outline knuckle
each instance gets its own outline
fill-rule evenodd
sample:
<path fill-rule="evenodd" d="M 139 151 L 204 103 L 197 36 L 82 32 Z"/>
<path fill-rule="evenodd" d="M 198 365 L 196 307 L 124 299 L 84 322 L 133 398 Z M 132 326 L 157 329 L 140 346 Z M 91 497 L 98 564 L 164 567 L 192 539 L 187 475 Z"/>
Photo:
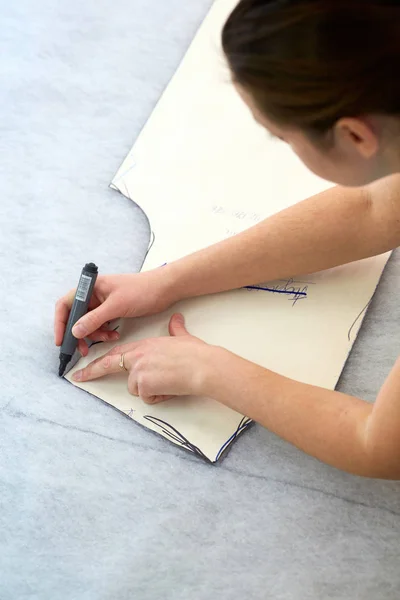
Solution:
<path fill-rule="evenodd" d="M 138 387 L 135 381 L 136 380 L 130 379 L 128 381 L 128 390 L 131 395 L 137 396 L 138 394 Z"/>
<path fill-rule="evenodd" d="M 138 373 L 137 378 L 138 388 L 141 394 L 146 395 L 146 391 L 147 383 L 146 378 L 142 373 Z"/>
<path fill-rule="evenodd" d="M 147 397 L 152 395 L 152 388 L 150 379 L 147 374 L 140 373 L 142 374 L 139 374 L 137 379 L 138 389 L 141 396 Z"/>
<path fill-rule="evenodd" d="M 142 363 L 144 358 L 144 354 L 143 350 L 138 348 L 139 349 L 135 349 L 132 354 L 136 365 L 139 368 Z"/>
<path fill-rule="evenodd" d="M 134 369 L 137 375 L 141 377 L 143 379 L 147 379 L 145 373 L 148 368 L 148 362 L 144 356 L 140 356 L 134 363 Z"/>
<path fill-rule="evenodd" d="M 85 316 L 85 318 L 86 326 L 90 328 L 88 329 L 93 329 L 97 328 L 97 321 L 96 319 L 91 312 L 88 312 Z"/>
<path fill-rule="evenodd" d="M 118 345 L 114 347 L 111 352 L 112 352 L 113 355 L 117 354 L 121 354 L 123 350 L 122 351 L 122 346 Z"/>
<path fill-rule="evenodd" d="M 145 396 L 141 399 L 147 404 L 154 404 L 155 400 L 155 396 Z"/>
<path fill-rule="evenodd" d="M 143 355 L 139 354 L 139 355 L 134 358 L 136 358 L 135 367 L 136 371 L 138 371 L 138 372 L 142 370 L 144 366 L 144 359 Z"/>
<path fill-rule="evenodd" d="M 110 355 L 107 355 L 102 358 L 101 365 L 104 369 L 109 369 L 111 366 L 112 362 L 111 357 Z"/>

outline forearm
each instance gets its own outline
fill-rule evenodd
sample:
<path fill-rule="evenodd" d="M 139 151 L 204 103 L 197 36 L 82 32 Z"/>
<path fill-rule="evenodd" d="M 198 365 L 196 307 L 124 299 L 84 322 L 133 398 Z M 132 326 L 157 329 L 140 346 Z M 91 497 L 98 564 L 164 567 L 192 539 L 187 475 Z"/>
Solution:
<path fill-rule="evenodd" d="M 400 478 L 400 384 L 392 381 L 400 382 L 400 364 L 396 366 L 377 399 L 375 406 L 352 396 L 297 382 L 277 374 L 245 360 L 221 348 L 217 348 L 210 373 L 206 381 L 204 392 L 229 407 L 251 418 L 308 454 L 337 468 L 362 476 L 395 479 Z"/>
<path fill-rule="evenodd" d="M 276 214 L 243 232 L 168 265 L 165 272 L 174 289 L 174 296 L 178 299 L 222 291 L 270 280 L 315 272 L 384 252 L 396 246 L 399 241 L 399 228 L 386 206 L 373 203 L 367 189 L 332 188 Z"/>

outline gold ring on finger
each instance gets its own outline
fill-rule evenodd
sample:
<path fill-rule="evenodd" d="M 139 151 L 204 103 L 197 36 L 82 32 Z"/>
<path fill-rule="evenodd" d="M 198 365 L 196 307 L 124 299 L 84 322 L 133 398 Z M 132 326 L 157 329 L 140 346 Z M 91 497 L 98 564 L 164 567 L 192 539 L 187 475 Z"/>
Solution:
<path fill-rule="evenodd" d="M 120 357 L 119 366 L 122 369 L 126 371 L 128 371 L 128 370 L 125 365 L 124 362 L 124 353 L 122 353 Z"/>

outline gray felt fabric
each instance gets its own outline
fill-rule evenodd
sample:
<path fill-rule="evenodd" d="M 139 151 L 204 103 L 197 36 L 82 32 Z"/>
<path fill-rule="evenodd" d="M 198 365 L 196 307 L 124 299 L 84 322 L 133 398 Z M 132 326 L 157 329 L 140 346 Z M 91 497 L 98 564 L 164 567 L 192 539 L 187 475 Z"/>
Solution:
<path fill-rule="evenodd" d="M 1 255 L 1 326 L 0 600 L 176 600 L 243 599 L 306 600 L 335 599 L 392 600 L 400 598 L 400 484 L 362 479 L 339 472 L 305 455 L 257 425 L 245 434 L 219 466 L 210 466 L 137 425 L 103 403 L 56 377 L 57 354 L 52 337 L 53 302 L 75 283 L 83 263 L 96 260 L 103 272 L 123 272 L 139 269 L 148 240 L 148 223 L 133 203 L 106 188 L 178 64 L 210 4 L 210 0 L 58 0 L 1 0 Z M 372 400 L 397 356 L 400 336 L 398 309 L 400 262 L 396 254 L 387 268 L 339 386 L 341 390 Z"/>

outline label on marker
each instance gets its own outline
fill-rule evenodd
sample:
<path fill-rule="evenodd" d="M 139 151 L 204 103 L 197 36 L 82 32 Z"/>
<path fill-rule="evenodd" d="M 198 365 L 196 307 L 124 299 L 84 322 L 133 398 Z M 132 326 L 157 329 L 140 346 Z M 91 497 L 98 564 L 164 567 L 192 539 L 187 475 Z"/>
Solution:
<path fill-rule="evenodd" d="M 89 291 L 92 279 L 91 277 L 86 275 L 82 274 L 79 282 L 76 294 L 76 298 L 77 300 L 85 302 Z"/>

